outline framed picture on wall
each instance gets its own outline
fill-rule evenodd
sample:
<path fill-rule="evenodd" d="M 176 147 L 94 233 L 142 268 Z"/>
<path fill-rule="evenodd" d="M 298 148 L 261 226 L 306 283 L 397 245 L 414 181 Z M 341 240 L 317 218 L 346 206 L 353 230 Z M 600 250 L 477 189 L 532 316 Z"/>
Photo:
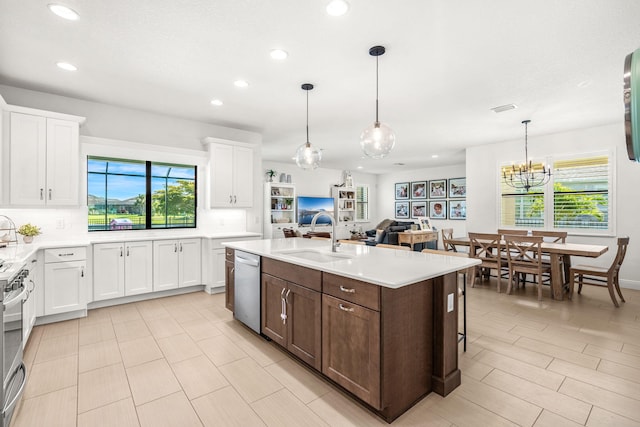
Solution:
<path fill-rule="evenodd" d="M 427 205 L 426 201 L 412 201 L 411 204 L 411 218 L 415 218 L 424 217 L 427 215 Z"/>
<path fill-rule="evenodd" d="M 415 182 L 411 182 L 411 198 L 414 199 L 426 199 L 427 197 L 427 182 L 425 181 L 419 181 Z"/>
<path fill-rule="evenodd" d="M 429 181 L 429 199 L 447 198 L 447 179 L 441 179 L 439 180 L 435 180 Z"/>
<path fill-rule="evenodd" d="M 432 220 L 437 219 L 447 219 L 447 203 L 446 199 L 441 201 L 429 201 L 429 216 Z"/>
<path fill-rule="evenodd" d="M 454 220 L 466 220 L 466 200 L 449 200 L 449 219 Z"/>
<path fill-rule="evenodd" d="M 409 184 L 408 182 L 405 182 L 401 183 L 396 183 L 395 186 L 395 198 L 396 200 L 409 199 Z"/>
<path fill-rule="evenodd" d="M 409 203 L 408 201 L 406 202 L 395 202 L 395 217 L 399 219 L 408 219 L 409 217 Z"/>
<path fill-rule="evenodd" d="M 449 181 L 449 198 L 461 198 L 466 197 L 466 178 L 450 178 Z"/>

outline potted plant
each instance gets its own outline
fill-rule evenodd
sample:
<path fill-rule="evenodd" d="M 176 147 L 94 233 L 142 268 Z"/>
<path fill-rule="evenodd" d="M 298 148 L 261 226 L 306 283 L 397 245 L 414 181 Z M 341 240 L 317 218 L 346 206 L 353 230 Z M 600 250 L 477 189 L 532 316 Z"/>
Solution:
<path fill-rule="evenodd" d="M 288 210 L 292 209 L 293 203 L 293 199 L 291 198 L 286 198 L 285 197 L 284 202 L 286 206 L 287 211 Z"/>
<path fill-rule="evenodd" d="M 33 237 L 41 234 L 40 228 L 29 223 L 28 223 L 19 227 L 16 231 L 17 233 L 22 235 L 24 243 L 30 243 L 33 241 Z"/>
<path fill-rule="evenodd" d="M 278 173 L 274 170 L 272 169 L 268 169 L 270 170 L 267 170 L 266 174 L 268 177 L 268 182 L 273 182 L 273 177 Z"/>

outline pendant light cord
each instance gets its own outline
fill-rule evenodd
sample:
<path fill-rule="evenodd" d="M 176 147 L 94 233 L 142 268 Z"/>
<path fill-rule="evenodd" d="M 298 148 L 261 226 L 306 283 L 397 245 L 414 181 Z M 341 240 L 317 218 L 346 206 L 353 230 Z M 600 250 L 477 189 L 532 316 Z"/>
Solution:
<path fill-rule="evenodd" d="M 378 80 L 379 82 L 378 73 L 379 73 L 378 68 L 378 56 L 376 56 L 376 123 L 379 123 L 378 110 L 378 97 L 379 99 L 378 92 Z"/>
<path fill-rule="evenodd" d="M 528 153 L 528 125 L 529 121 L 527 120 L 523 121 L 523 122 L 525 125 L 525 168 L 528 168 L 529 166 Z"/>
<path fill-rule="evenodd" d="M 309 144 L 309 101 L 309 92 L 310 91 L 306 90 L 307 94 L 306 111 L 306 128 L 307 144 Z"/>

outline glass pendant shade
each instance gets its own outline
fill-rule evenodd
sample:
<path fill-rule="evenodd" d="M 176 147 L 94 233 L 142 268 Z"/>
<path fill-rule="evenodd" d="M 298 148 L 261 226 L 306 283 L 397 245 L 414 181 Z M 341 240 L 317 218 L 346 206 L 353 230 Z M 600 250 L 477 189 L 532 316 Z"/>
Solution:
<path fill-rule="evenodd" d="M 321 150 L 315 147 L 311 146 L 310 142 L 307 142 L 301 145 L 300 145 L 296 152 L 295 159 L 297 165 L 302 169 L 307 170 L 311 170 L 316 169 L 319 165 L 321 160 L 322 154 Z"/>
<path fill-rule="evenodd" d="M 360 140 L 361 147 L 365 155 L 374 159 L 380 159 L 386 156 L 395 146 L 395 135 L 392 129 L 387 124 L 376 122 L 367 128 L 361 133 Z"/>

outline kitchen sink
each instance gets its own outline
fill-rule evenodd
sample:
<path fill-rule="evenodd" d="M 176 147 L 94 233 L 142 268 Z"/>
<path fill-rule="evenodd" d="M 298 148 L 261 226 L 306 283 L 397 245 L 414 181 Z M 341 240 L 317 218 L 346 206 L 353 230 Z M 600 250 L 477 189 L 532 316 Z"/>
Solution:
<path fill-rule="evenodd" d="M 296 249 L 294 250 L 290 249 L 286 250 L 276 252 L 276 253 L 289 256 L 303 259 L 311 261 L 323 263 L 328 262 L 339 261 L 353 258 L 352 256 L 345 254 L 330 252 L 306 249 Z"/>

